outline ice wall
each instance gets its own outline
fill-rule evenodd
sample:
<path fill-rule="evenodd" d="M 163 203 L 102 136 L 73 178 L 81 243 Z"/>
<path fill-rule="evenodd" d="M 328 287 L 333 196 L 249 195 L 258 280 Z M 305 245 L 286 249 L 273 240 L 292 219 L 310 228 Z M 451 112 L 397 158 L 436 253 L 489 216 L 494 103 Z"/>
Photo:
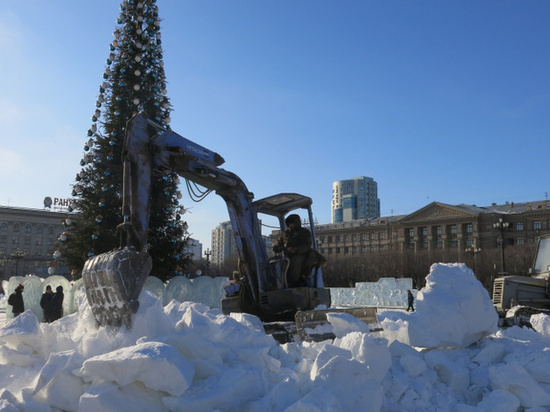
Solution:
<path fill-rule="evenodd" d="M 378 282 L 360 282 L 356 283 L 355 288 L 331 288 L 332 307 L 346 307 L 365 306 L 388 307 L 407 307 L 408 303 L 407 295 L 407 291 L 411 290 L 416 299 L 417 290 L 413 290 L 411 278 L 380 278 Z"/>
<path fill-rule="evenodd" d="M 375 306 L 382 307 L 407 307 L 407 290 L 411 290 L 416 298 L 417 291 L 412 289 L 412 278 L 382 278 L 377 282 L 357 282 L 355 288 L 331 288 L 332 306 L 337 307 Z M 212 308 L 221 308 L 221 299 L 225 296 L 224 287 L 230 280 L 226 277 L 211 278 L 204 276 L 193 279 L 189 279 L 185 277 L 176 277 L 170 280 L 166 285 L 158 278 L 151 276 L 146 279 L 144 288 L 166 305 L 172 300 L 182 301 L 192 301 L 206 304 Z M 3 281 L 3 286 L 7 296 L 12 293 L 20 282 L 25 288 L 23 294 L 26 309 L 31 309 L 41 322 L 43 318 L 43 312 L 39 305 L 40 299 L 45 290 L 46 285 L 50 285 L 54 291 L 59 286 L 63 286 L 64 296 L 64 314 L 74 313 L 78 307 L 78 299 L 84 292 L 82 278 L 72 283 L 63 277 L 55 275 L 45 279 L 32 275 L 28 275 L 24 277 L 12 277 L 7 281 Z M 6 308 L 7 298 L 0 299 L 0 309 L 6 309 L 6 316 L 9 320 L 12 316 L 11 307 Z"/>

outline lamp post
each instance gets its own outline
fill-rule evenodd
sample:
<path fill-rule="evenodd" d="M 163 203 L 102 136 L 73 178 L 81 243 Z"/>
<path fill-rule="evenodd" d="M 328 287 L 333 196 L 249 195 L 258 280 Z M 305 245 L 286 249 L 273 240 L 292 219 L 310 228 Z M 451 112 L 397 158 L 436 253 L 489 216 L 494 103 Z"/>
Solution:
<path fill-rule="evenodd" d="M 499 236 L 497 240 L 501 250 L 501 266 L 502 270 L 501 274 L 503 275 L 506 273 L 505 266 L 505 257 L 504 252 L 505 244 L 504 233 L 508 230 L 509 226 L 509 222 L 505 222 L 501 216 L 497 222 L 493 223 L 494 228 L 499 231 Z"/>
<path fill-rule="evenodd" d="M 481 252 L 481 248 L 478 248 L 474 246 L 470 246 L 465 249 L 465 252 L 468 253 L 472 253 L 473 259 L 473 269 L 474 275 L 476 272 L 476 254 L 480 252 Z"/>
<path fill-rule="evenodd" d="M 11 257 L 14 261 L 15 259 L 15 276 L 18 276 L 18 271 L 19 261 L 25 257 L 23 256 L 27 255 L 23 252 L 19 250 L 17 250 L 11 254 Z"/>
<path fill-rule="evenodd" d="M 210 264 L 209 258 L 212 253 L 209 248 L 204 252 L 204 254 L 206 257 L 206 276 L 209 276 L 209 262 Z"/>

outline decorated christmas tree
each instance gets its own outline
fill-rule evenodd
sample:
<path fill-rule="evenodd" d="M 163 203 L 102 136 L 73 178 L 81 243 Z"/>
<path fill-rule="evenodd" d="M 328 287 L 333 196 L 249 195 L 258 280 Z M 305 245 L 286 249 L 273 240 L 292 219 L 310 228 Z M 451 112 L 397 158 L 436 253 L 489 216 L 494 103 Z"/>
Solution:
<path fill-rule="evenodd" d="M 75 211 L 65 222 L 67 231 L 60 236 L 54 258 L 61 260 L 72 269 L 73 277 L 78 279 L 85 261 L 92 256 L 120 247 L 120 234 L 116 227 L 122 222 L 122 186 L 123 182 L 122 151 L 127 121 L 135 115 L 142 112 L 159 125 L 169 130 L 170 116 L 170 105 L 167 96 L 160 31 L 160 22 L 156 0 L 124 0 L 120 6 L 121 10 L 99 92 L 91 126 L 87 133 L 83 157 L 80 163 L 82 169 L 77 175 L 72 194 L 74 201 L 68 211 Z M 179 205 L 178 175 L 159 172 L 153 176 L 148 238 L 148 252 L 154 261 L 151 274 L 165 280 L 181 274 L 188 261 L 183 249 L 188 240 L 187 225 L 181 218 L 184 208 Z M 55 273 L 55 267 L 51 267 L 50 273 Z"/>

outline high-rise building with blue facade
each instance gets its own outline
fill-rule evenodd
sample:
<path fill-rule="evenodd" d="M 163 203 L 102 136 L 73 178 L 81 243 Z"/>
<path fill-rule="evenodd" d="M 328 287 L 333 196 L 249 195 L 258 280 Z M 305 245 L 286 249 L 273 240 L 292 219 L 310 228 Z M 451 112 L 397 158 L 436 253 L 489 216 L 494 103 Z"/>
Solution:
<path fill-rule="evenodd" d="M 372 178 L 363 176 L 346 180 L 337 181 L 333 183 L 331 214 L 331 219 L 332 223 L 337 223 L 361 219 L 367 219 L 380 217 L 380 203 L 377 192 L 377 184 Z"/>

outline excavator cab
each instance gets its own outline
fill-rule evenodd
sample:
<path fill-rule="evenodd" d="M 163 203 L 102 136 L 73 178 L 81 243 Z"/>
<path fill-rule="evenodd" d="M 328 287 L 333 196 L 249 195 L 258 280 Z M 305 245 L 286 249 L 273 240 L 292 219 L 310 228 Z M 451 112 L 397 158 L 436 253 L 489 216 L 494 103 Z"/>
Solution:
<path fill-rule="evenodd" d="M 306 286 L 289 288 L 286 276 L 289 264 L 289 259 L 283 256 L 277 255 L 267 258 L 265 264 L 267 271 L 267 284 L 271 285 L 270 290 L 258 291 L 258 299 L 254 302 L 251 291 L 252 285 L 246 282 L 242 285 L 239 296 L 228 297 L 222 300 L 222 311 L 226 314 L 233 312 L 245 312 L 255 314 L 265 321 L 293 321 L 295 314 L 299 311 L 308 311 L 320 307 L 330 307 L 331 301 L 330 290 L 323 287 L 321 268 L 314 266 L 309 268 Z M 254 210 L 258 226 L 260 221 L 260 215 L 268 215 L 276 218 L 281 232 L 286 228 L 285 217 L 290 213 L 299 209 L 307 211 L 309 227 L 312 237 L 312 253 L 317 252 L 317 245 L 313 221 L 312 204 L 311 198 L 295 193 L 280 193 L 252 202 L 251 206 Z"/>

